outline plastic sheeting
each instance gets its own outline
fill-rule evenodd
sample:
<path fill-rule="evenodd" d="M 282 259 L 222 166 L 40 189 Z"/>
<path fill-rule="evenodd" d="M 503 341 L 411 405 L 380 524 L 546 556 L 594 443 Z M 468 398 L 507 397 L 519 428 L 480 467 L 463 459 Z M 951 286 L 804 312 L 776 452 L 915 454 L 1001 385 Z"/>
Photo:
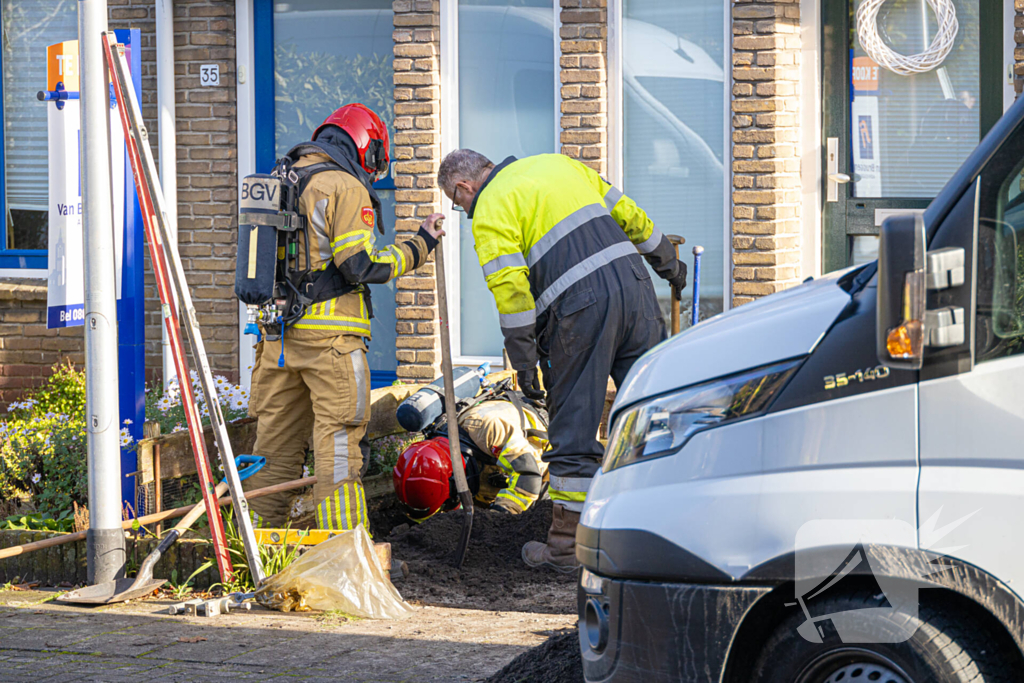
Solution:
<path fill-rule="evenodd" d="M 385 619 L 405 619 L 413 611 L 386 577 L 368 534 L 361 525 L 321 543 L 301 556 L 289 566 L 266 581 L 256 594 L 257 602 L 266 607 L 282 611 L 338 610 L 350 615 L 366 618 Z"/>

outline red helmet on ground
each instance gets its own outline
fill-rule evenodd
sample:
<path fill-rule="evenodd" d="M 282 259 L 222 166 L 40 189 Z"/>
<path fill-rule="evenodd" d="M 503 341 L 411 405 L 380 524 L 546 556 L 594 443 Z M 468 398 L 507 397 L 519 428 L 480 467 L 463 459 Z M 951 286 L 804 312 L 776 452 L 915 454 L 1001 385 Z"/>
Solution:
<path fill-rule="evenodd" d="M 413 518 L 421 520 L 431 516 L 440 510 L 450 510 L 458 505 L 458 498 L 454 495 L 450 481 L 453 474 L 448 441 L 445 437 L 437 437 L 432 439 L 421 441 L 411 445 L 399 457 L 393 471 L 393 482 L 395 491 L 399 499 L 407 508 Z"/>
<path fill-rule="evenodd" d="M 314 132 L 312 138 L 314 142 L 320 133 L 327 125 L 334 125 L 345 131 L 353 140 L 358 150 L 361 165 L 370 175 L 379 178 L 387 174 L 389 163 L 389 137 L 386 125 L 374 112 L 362 104 L 356 103 L 342 106 L 330 115 Z"/>

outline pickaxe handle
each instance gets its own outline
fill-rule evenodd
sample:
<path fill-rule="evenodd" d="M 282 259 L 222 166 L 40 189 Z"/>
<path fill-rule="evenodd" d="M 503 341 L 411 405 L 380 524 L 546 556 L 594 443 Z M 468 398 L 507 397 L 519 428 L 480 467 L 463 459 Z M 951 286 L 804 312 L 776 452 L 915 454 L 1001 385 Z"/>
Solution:
<path fill-rule="evenodd" d="M 671 295 L 671 303 L 670 324 L 671 334 L 674 335 L 680 333 L 680 298 L 673 288 Z M 674 234 L 665 235 L 675 248 L 677 259 L 679 258 L 679 246 L 685 243 L 685 238 Z"/>

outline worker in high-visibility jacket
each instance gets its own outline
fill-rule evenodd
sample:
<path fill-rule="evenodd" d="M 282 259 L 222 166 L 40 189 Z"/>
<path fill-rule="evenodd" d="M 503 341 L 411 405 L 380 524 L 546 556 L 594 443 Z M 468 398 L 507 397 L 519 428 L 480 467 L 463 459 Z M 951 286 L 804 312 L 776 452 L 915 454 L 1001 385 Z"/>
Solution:
<path fill-rule="evenodd" d="M 556 153 L 520 159 L 509 157 L 496 166 L 480 153 L 464 149 L 451 152 L 439 167 L 438 183 L 448 198 L 472 220 L 473 241 L 488 286 L 495 298 L 506 350 L 525 396 L 543 397 L 538 371 L 539 362 L 547 395 L 550 448 L 543 457 L 549 463 L 550 495 L 555 505 L 546 543 L 528 542 L 522 549 L 523 560 L 530 566 L 546 565 L 561 571 L 575 570 L 575 531 L 590 483 L 600 464 L 603 448 L 597 438 L 609 375 L 618 387 L 636 359 L 666 337 L 666 330 L 650 276 L 641 256 L 679 293 L 685 286 L 687 271 L 671 244 L 638 205 L 584 164 Z"/>
<path fill-rule="evenodd" d="M 361 478 L 369 458 L 366 430 L 370 415 L 370 374 L 366 358 L 371 314 L 367 285 L 388 282 L 424 264 L 442 232 L 432 227 L 439 214 L 429 217 L 411 239 L 378 249 L 374 246 L 373 229 L 379 220 L 378 203 L 372 189 L 373 180 L 388 171 L 388 131 L 379 117 L 363 105 L 351 104 L 336 110 L 314 133 L 312 142 L 293 147 L 291 168 L 301 180 L 298 210 L 306 219 L 307 240 L 299 240 L 299 261 L 306 263 L 305 245 L 309 244 L 311 272 L 331 272 L 332 262 L 352 291 L 310 305 L 306 313 L 280 335 L 278 326 L 263 327 L 252 375 L 249 412 L 259 419 L 253 453 L 268 458 L 265 467 L 244 483 L 247 490 L 300 479 L 311 432 L 317 480 L 314 491 L 317 525 L 321 529 L 348 530 L 360 524 L 368 527 L 367 508 Z M 254 522 L 263 527 L 283 527 L 287 521 L 289 492 L 251 500 Z"/>

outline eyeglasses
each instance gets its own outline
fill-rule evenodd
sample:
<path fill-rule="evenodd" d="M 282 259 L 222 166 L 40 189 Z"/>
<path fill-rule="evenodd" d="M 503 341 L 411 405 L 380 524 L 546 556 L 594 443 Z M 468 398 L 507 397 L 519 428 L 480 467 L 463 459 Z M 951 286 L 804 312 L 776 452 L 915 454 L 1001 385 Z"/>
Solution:
<path fill-rule="evenodd" d="M 453 209 L 459 212 L 465 213 L 466 209 L 462 206 L 458 199 L 459 186 L 456 185 L 453 192 L 452 202 L 453 204 Z"/>

